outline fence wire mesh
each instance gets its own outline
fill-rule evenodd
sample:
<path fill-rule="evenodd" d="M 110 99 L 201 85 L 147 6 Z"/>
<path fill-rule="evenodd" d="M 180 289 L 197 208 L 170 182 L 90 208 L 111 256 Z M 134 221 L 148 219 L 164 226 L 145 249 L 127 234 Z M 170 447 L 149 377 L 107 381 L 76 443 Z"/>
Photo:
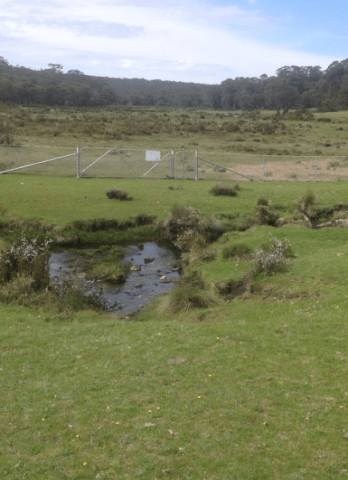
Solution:
<path fill-rule="evenodd" d="M 87 147 L 81 148 L 80 155 L 80 177 L 105 177 L 128 178 L 165 178 L 170 176 L 170 166 L 172 154 L 170 150 L 155 151 L 153 150 L 142 150 L 122 149 L 102 147 Z M 153 155 L 147 155 L 148 152 L 153 152 Z M 147 160 L 147 158 L 155 158 L 155 160 Z"/>
<path fill-rule="evenodd" d="M 12 147 L 0 145 L 0 173 L 87 177 L 173 179 L 186 180 L 241 181 L 295 181 L 304 182 L 348 180 L 348 156 L 293 156 L 245 154 L 236 154 L 232 152 L 181 150 L 141 150 L 107 147 L 62 147 L 24 146 Z"/>
<path fill-rule="evenodd" d="M 0 145 L 0 174 L 6 173 L 17 174 L 15 173 L 38 175 L 69 176 L 76 176 L 77 168 L 77 149 L 72 147 L 32 146 L 27 146 L 13 147 Z"/>

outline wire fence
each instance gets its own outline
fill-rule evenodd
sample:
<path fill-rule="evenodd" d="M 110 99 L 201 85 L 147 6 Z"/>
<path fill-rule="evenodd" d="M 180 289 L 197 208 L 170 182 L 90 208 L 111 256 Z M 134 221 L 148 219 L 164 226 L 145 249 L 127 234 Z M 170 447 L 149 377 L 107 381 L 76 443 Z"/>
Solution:
<path fill-rule="evenodd" d="M 129 149 L 109 147 L 84 147 L 80 148 L 31 146 L 11 147 L 1 145 L 0 150 L 0 174 L 21 174 L 86 177 L 162 179 L 230 181 L 291 181 L 306 182 L 348 180 L 348 156 L 298 156 L 243 154 L 229 152 L 186 150 L 161 150 Z"/>

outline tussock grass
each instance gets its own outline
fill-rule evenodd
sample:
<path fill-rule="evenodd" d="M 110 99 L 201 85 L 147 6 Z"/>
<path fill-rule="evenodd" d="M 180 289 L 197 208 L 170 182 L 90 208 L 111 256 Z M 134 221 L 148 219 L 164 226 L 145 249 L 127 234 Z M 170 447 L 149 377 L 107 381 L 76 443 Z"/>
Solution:
<path fill-rule="evenodd" d="M 160 302 L 159 309 L 159 313 L 165 313 L 176 314 L 190 310 L 200 308 L 207 308 L 217 304 L 217 299 L 212 292 L 206 289 L 206 285 L 201 273 L 194 270 L 189 272 L 179 280 L 178 286 Z"/>
<path fill-rule="evenodd" d="M 222 257 L 225 259 L 236 258 L 243 258 L 248 257 L 252 253 L 252 249 L 247 245 L 240 243 L 238 244 L 231 244 L 227 246 L 222 249 Z"/>
<path fill-rule="evenodd" d="M 128 200 L 132 200 L 132 197 L 130 197 L 128 192 L 122 189 L 118 188 L 113 188 L 109 189 L 105 192 L 106 196 L 110 199 L 115 199 L 123 201 Z"/>
<path fill-rule="evenodd" d="M 176 314 L 190 310 L 200 308 L 207 308 L 214 305 L 218 302 L 211 292 L 205 291 L 197 287 L 193 286 L 182 285 L 175 288 L 171 294 L 162 301 L 159 310 L 160 313 L 165 313 Z"/>
<path fill-rule="evenodd" d="M 211 194 L 215 196 L 237 196 L 237 193 L 239 189 L 240 189 L 239 184 L 232 185 L 225 185 L 221 183 L 218 183 L 212 187 L 210 191 Z"/>

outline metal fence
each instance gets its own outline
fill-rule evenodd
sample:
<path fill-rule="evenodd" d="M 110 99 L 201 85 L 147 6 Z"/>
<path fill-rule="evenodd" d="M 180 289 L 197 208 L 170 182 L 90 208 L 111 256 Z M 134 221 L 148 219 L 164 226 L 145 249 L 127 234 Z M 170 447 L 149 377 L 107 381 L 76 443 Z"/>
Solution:
<path fill-rule="evenodd" d="M 299 156 L 240 154 L 230 152 L 186 150 L 148 150 L 105 147 L 84 147 L 80 148 L 31 146 L 12 147 L 0 146 L 0 174 L 24 174 L 86 177 L 162 179 L 232 181 L 325 181 L 348 180 L 348 156 L 320 156 Z"/>

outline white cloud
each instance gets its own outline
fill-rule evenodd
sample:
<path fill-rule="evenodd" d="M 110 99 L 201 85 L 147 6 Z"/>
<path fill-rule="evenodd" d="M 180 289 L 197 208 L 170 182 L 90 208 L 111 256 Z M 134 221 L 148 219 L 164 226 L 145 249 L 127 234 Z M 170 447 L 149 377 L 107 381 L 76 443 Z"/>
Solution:
<path fill-rule="evenodd" d="M 144 1 L 103 0 L 98 1 L 83 0 L 58 0 L 54 2 L 43 0 L 33 6 L 24 0 L 13 3 L 7 3 L 0 0 L 4 12 L 0 21 L 1 26 L 0 49 L 6 59 L 6 51 L 11 55 L 10 62 L 19 63 L 25 59 L 27 66 L 44 67 L 50 62 L 61 63 L 68 69 L 77 67 L 86 73 L 117 77 L 120 69 L 123 76 L 138 76 L 144 78 L 157 78 L 208 83 L 218 83 L 228 77 L 245 76 L 258 76 L 264 73 L 271 75 L 280 67 L 286 64 L 306 65 L 317 64 L 326 67 L 333 59 L 324 56 L 311 54 L 286 47 L 284 42 L 276 41 L 276 32 L 281 20 L 268 17 L 258 10 L 233 6 L 214 6 L 210 8 L 198 0 L 183 4 L 171 0 L 153 2 L 145 6 Z M 262 40 L 265 31 L 271 32 L 275 39 L 271 42 Z"/>

